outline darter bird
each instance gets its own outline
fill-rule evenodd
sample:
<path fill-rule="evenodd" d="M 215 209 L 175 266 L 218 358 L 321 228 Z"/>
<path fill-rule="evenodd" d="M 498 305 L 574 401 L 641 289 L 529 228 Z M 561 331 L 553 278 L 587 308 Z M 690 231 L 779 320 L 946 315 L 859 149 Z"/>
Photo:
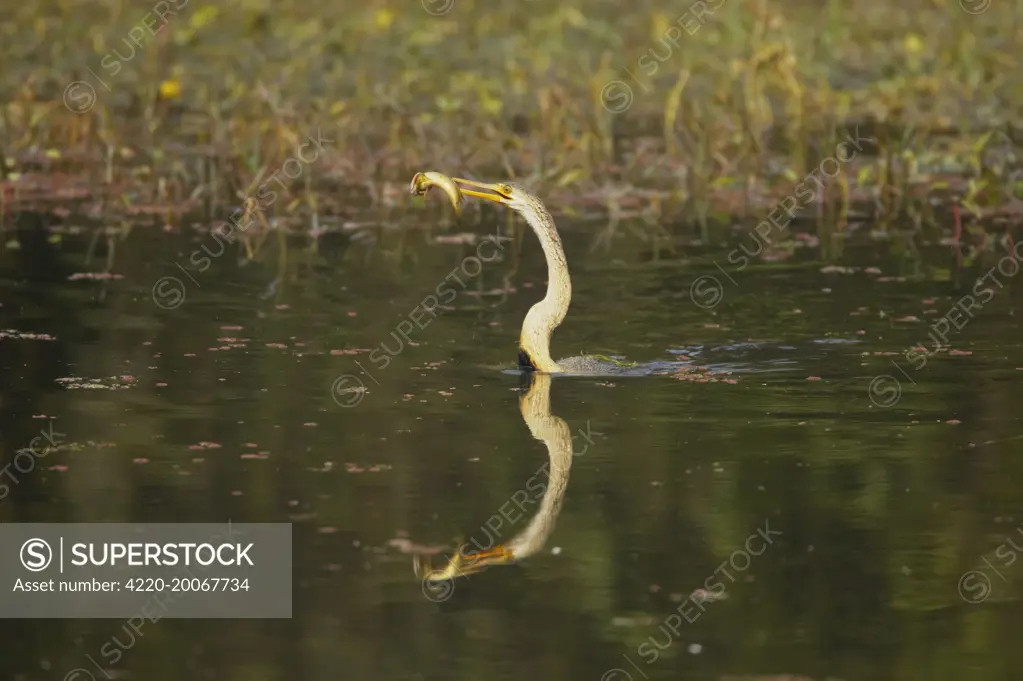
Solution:
<path fill-rule="evenodd" d="M 425 195 L 433 186 L 442 189 L 451 201 L 456 213 L 460 213 L 463 196 L 470 196 L 507 206 L 522 216 L 538 238 L 544 251 L 548 269 L 548 286 L 546 296 L 530 308 L 523 322 L 519 341 L 518 364 L 521 369 L 549 374 L 594 375 L 622 374 L 629 366 L 610 359 L 593 356 L 577 356 L 555 361 L 550 354 L 550 339 L 553 332 L 565 318 L 571 301 L 571 282 L 565 253 L 553 218 L 540 199 L 530 193 L 520 186 L 509 183 L 488 184 L 460 178 L 453 178 L 433 171 L 416 174 L 413 178 L 410 190 L 413 195 Z"/>

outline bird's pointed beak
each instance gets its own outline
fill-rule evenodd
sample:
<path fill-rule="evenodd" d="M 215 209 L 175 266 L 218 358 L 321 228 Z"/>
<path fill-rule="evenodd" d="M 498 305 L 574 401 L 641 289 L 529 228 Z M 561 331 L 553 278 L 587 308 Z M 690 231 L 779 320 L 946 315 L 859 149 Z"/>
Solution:
<path fill-rule="evenodd" d="M 461 178 L 453 177 L 452 180 L 456 183 L 461 194 L 467 195 L 505 205 L 510 201 L 510 188 L 504 185 L 496 184 L 483 183 Z"/>

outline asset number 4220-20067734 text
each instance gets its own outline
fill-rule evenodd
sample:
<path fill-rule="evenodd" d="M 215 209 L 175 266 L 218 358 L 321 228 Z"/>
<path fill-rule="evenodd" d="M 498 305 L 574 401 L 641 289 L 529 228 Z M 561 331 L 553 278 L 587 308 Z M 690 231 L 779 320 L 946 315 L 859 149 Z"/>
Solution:
<path fill-rule="evenodd" d="M 125 589 L 130 591 L 145 592 L 161 592 L 165 591 L 182 592 L 245 591 L 249 591 L 249 580 L 234 578 L 179 578 L 175 577 L 168 580 L 161 578 L 131 578 L 125 584 Z"/>

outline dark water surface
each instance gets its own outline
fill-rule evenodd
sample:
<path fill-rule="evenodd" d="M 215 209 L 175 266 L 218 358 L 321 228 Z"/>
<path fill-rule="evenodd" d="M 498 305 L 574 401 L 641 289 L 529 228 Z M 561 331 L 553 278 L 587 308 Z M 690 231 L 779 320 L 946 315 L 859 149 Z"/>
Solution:
<path fill-rule="evenodd" d="M 1016 679 L 1022 666 L 1020 589 L 1023 584 L 1023 430 L 1020 425 L 1022 352 L 1017 275 L 996 274 L 1001 285 L 935 356 L 906 358 L 906 348 L 934 345 L 927 333 L 1000 257 L 956 269 L 950 249 L 936 247 L 914 262 L 885 242 L 846 250 L 842 271 L 824 271 L 808 249 L 783 262 L 755 260 L 741 273 L 721 253 L 622 236 L 609 251 L 589 248 L 600 224 L 563 227 L 575 290 L 572 310 L 553 340 L 556 358 L 590 351 L 640 362 L 689 361 L 688 381 L 668 376 L 552 379 L 549 408 L 575 436 L 569 479 L 553 529 L 529 559 L 457 579 L 444 589 L 425 588 L 413 570 L 413 552 L 433 548 L 437 568 L 461 541 L 508 544 L 530 527 L 558 450 L 534 439 L 518 400 L 530 383 L 511 373 L 521 317 L 542 296 L 546 272 L 536 239 L 518 230 L 476 277 L 468 243 L 431 243 L 438 232 L 377 227 L 329 232 L 316 242 L 270 236 L 247 265 L 230 249 L 200 273 L 191 254 L 211 237 L 143 229 L 93 242 L 91 230 L 56 236 L 22 215 L 3 237 L 21 248 L 0 253 L 0 437 L 5 465 L 50 422 L 65 440 L 0 499 L 3 522 L 294 522 L 294 617 L 289 620 L 159 620 L 135 634 L 118 619 L 5 621 L 0 679 L 61 679 L 81 667 L 98 679 L 594 679 Z M 446 300 L 455 296 L 434 320 L 415 310 L 430 295 Z M 494 223 L 461 225 L 477 236 L 493 232 Z M 555 423 L 540 403 L 531 423 Z M 73 278 L 109 269 L 113 280 Z"/>

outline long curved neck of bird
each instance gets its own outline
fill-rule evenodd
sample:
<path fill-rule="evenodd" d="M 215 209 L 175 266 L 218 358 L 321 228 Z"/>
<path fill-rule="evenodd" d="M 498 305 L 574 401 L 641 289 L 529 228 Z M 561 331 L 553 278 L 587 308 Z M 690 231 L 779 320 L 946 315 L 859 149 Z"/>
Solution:
<path fill-rule="evenodd" d="M 549 459 L 546 472 L 547 485 L 538 510 L 525 529 L 509 541 L 506 547 L 516 560 L 532 555 L 542 548 L 553 531 L 565 496 L 573 457 L 573 447 L 570 429 L 564 420 L 550 413 L 550 394 L 551 378 L 549 374 L 534 373 L 529 391 L 520 399 L 520 411 L 534 438 L 543 441 L 547 447 Z"/>
<path fill-rule="evenodd" d="M 550 355 L 550 339 L 554 330 L 564 319 L 568 311 L 571 299 L 571 282 L 564 250 L 552 217 L 549 212 L 536 202 L 535 212 L 525 212 L 524 217 L 538 238 L 543 249 L 548 267 L 548 286 L 545 298 L 530 308 L 524 320 L 520 336 L 520 348 L 527 354 L 533 365 L 538 371 L 546 373 L 558 373 L 563 371 Z"/>

